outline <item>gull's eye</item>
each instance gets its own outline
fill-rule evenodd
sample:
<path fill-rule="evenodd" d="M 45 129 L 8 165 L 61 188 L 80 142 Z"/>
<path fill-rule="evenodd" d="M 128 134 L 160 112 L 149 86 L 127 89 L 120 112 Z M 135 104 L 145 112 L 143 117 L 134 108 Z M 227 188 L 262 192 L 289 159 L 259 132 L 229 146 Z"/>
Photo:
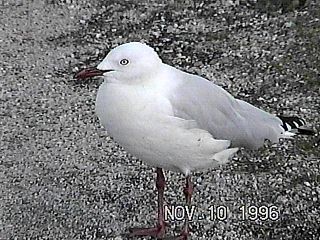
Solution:
<path fill-rule="evenodd" d="M 126 65 L 129 64 L 129 60 L 127 59 L 122 59 L 121 61 L 120 59 L 120 64 L 122 65 Z"/>

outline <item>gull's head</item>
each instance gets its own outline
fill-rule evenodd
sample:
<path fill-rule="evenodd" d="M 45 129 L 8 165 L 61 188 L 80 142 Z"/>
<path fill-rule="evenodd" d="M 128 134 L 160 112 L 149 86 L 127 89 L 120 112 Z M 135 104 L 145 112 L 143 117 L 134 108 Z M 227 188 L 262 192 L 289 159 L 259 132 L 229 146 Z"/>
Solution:
<path fill-rule="evenodd" d="M 80 71 L 75 77 L 79 79 L 83 79 L 95 76 L 102 76 L 107 81 L 127 82 L 130 83 L 142 81 L 151 77 L 159 68 L 162 62 L 156 52 L 150 47 L 145 44 L 137 42 L 131 42 L 119 46 L 111 50 L 100 64 L 95 68 L 91 68 Z"/>

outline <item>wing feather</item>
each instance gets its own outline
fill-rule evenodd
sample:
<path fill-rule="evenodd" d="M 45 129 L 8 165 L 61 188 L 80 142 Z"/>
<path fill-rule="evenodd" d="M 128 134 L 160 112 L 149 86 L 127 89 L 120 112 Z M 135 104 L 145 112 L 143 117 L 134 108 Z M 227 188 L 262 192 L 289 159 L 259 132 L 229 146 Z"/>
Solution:
<path fill-rule="evenodd" d="M 172 105 L 175 116 L 196 121 L 199 127 L 207 131 L 216 139 L 226 139 L 231 141 L 231 146 L 242 146 L 252 148 L 257 148 L 263 145 L 266 138 L 273 142 L 277 142 L 283 131 L 281 127 L 281 121 L 275 116 L 257 108 L 246 102 L 235 98 L 222 88 L 203 78 L 180 71 L 176 75 L 180 80 L 169 94 L 169 99 Z"/>

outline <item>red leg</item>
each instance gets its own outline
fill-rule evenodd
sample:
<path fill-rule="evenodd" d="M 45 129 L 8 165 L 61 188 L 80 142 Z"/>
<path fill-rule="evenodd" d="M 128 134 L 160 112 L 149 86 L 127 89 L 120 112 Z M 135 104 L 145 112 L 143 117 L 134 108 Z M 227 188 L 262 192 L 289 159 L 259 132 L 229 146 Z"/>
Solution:
<path fill-rule="evenodd" d="M 186 201 L 186 205 L 189 206 L 191 205 L 191 201 L 193 190 L 193 186 L 191 181 L 191 177 L 189 174 L 186 178 L 186 185 L 183 192 L 184 192 L 185 197 Z M 183 229 L 180 235 L 175 238 L 175 240 L 187 240 L 190 233 L 189 222 L 187 218 L 186 217 Z"/>
<path fill-rule="evenodd" d="M 158 192 L 158 222 L 156 227 L 148 228 L 136 228 L 130 229 L 130 237 L 137 236 L 150 236 L 160 238 L 164 237 L 165 231 L 164 210 L 163 206 L 164 202 L 164 198 L 165 178 L 163 172 L 161 168 L 157 168 L 156 170 L 157 176 L 156 181 L 156 185 Z"/>
<path fill-rule="evenodd" d="M 184 190 L 185 197 L 186 201 L 186 205 L 190 207 L 191 205 L 191 200 L 193 192 L 193 185 L 191 181 L 191 177 L 189 174 L 186 178 L 186 186 Z M 181 235 L 183 238 L 181 239 L 187 240 L 188 237 L 190 232 L 189 223 L 188 219 L 186 217 L 184 227 L 182 231 Z"/>

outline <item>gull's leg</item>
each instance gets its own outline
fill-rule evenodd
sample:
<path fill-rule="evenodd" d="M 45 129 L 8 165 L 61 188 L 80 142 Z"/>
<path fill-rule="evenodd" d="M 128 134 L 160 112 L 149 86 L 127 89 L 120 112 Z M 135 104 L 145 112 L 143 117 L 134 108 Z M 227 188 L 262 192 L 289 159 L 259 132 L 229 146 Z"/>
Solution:
<path fill-rule="evenodd" d="M 189 174 L 186 178 L 186 185 L 183 192 L 184 192 L 185 197 L 186 201 L 186 204 L 189 208 L 191 205 L 191 201 L 193 190 L 193 186 L 191 181 L 191 177 Z M 175 240 L 187 240 L 190 232 L 189 223 L 188 218 L 185 219 L 185 220 L 183 229 L 180 235 L 175 238 Z"/>
<path fill-rule="evenodd" d="M 186 204 L 189 208 L 191 205 L 191 200 L 193 192 L 193 185 L 191 181 L 191 177 L 189 174 L 186 178 L 186 188 L 185 186 L 184 191 L 186 202 Z M 182 232 L 181 235 L 185 237 L 182 239 L 187 239 L 188 236 L 190 232 L 188 217 L 187 219 L 186 217 L 184 227 Z"/>
<path fill-rule="evenodd" d="M 137 236 L 150 236 L 160 238 L 164 237 L 165 231 L 164 210 L 163 206 L 164 202 L 164 198 L 165 178 L 163 172 L 161 168 L 156 168 L 157 177 L 156 180 L 156 185 L 158 192 L 158 222 L 156 227 L 148 228 L 136 228 L 130 229 L 130 237 Z"/>

